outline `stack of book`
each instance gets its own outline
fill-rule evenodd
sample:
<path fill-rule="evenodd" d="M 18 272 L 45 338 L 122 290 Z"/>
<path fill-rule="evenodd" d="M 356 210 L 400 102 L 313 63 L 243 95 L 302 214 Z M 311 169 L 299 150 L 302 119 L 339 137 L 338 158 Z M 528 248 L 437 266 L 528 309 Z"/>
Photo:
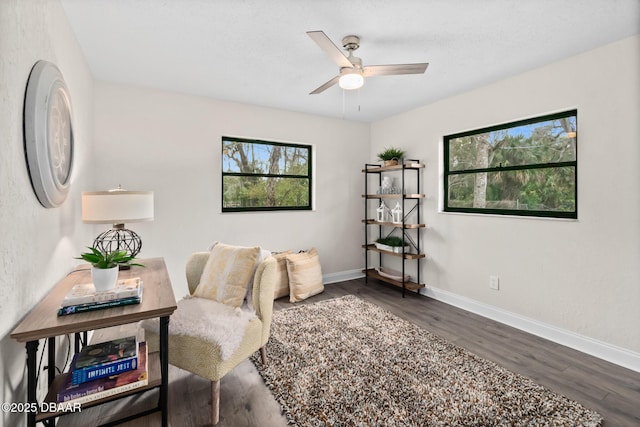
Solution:
<path fill-rule="evenodd" d="M 140 304 L 143 290 L 143 283 L 139 277 L 117 281 L 117 285 L 111 290 L 100 292 L 96 292 L 93 283 L 79 284 L 72 287 L 61 303 L 61 306 L 58 311 L 58 316 L 66 315 L 95 310 L 132 304 Z"/>
<path fill-rule="evenodd" d="M 86 403 L 145 386 L 148 384 L 148 371 L 146 342 L 137 342 L 136 337 L 132 336 L 124 338 L 86 346 L 80 352 L 75 354 L 70 368 L 56 396 L 58 403 Z"/>

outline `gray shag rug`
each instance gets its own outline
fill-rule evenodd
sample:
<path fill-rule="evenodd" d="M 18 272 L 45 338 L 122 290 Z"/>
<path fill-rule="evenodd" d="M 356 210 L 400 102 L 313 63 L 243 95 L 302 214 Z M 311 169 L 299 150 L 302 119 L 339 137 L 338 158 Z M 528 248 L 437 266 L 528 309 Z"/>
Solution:
<path fill-rule="evenodd" d="M 519 375 L 481 358 L 358 297 L 347 296 L 274 312 L 268 351 L 268 366 L 263 366 L 255 354 L 253 360 L 256 367 L 279 403 L 291 424 L 302 426 L 598 426 L 603 423 L 600 415 Z"/>

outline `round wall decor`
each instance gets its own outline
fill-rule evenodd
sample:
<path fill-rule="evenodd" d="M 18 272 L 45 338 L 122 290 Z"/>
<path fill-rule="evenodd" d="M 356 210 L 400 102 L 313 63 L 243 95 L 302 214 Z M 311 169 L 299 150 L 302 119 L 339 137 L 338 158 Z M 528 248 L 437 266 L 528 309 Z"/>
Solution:
<path fill-rule="evenodd" d="M 40 59 L 33 67 L 28 80 L 23 113 L 25 150 L 30 178 L 35 193 L 40 203 L 47 208 L 59 207 L 65 200 L 70 187 L 70 179 L 73 165 L 74 145 L 70 98 L 66 84 L 59 69 L 52 63 Z"/>

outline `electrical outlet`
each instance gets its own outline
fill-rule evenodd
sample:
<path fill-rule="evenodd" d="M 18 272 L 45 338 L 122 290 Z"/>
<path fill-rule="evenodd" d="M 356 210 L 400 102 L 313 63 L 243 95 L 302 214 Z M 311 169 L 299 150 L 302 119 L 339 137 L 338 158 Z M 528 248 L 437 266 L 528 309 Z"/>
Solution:
<path fill-rule="evenodd" d="M 493 275 L 489 277 L 489 288 L 495 290 L 499 290 L 499 277 Z"/>

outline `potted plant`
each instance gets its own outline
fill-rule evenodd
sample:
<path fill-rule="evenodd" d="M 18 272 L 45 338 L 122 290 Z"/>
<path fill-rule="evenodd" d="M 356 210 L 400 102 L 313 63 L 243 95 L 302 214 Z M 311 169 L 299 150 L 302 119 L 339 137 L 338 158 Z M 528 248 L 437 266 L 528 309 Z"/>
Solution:
<path fill-rule="evenodd" d="M 404 155 L 404 151 L 400 149 L 396 148 L 386 148 L 381 152 L 377 155 L 380 160 L 384 161 L 384 166 L 390 166 L 397 165 L 400 160 Z"/>
<path fill-rule="evenodd" d="M 144 266 L 141 264 L 131 262 L 135 257 L 128 255 L 126 250 L 106 251 L 102 251 L 94 247 L 87 247 L 91 251 L 80 254 L 76 259 L 82 259 L 92 264 L 91 273 L 94 286 L 97 292 L 106 291 L 115 287 L 118 276 L 118 271 L 120 266 Z"/>
<path fill-rule="evenodd" d="M 404 252 L 407 253 L 409 252 L 409 247 L 404 240 L 399 237 L 395 236 L 387 236 L 389 237 L 380 238 L 376 240 L 375 245 L 378 249 L 384 250 L 396 253 L 402 253 L 404 248 Z"/>

